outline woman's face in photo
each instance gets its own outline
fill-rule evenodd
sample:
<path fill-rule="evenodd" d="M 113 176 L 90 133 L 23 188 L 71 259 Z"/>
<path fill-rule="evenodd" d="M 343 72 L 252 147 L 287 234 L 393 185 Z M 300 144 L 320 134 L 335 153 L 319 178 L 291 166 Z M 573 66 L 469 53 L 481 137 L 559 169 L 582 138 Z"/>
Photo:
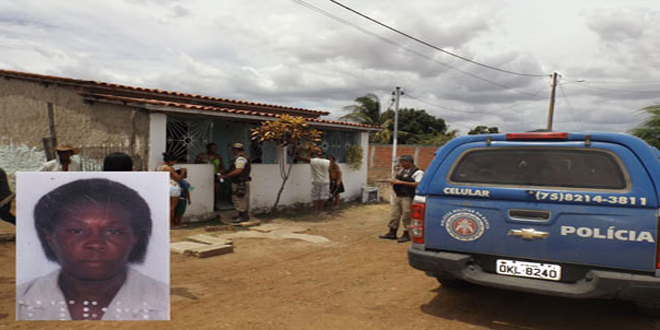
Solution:
<path fill-rule="evenodd" d="M 58 216 L 59 222 L 52 233 L 46 235 L 46 239 L 63 271 L 77 278 L 85 280 L 102 280 L 110 278 L 125 269 L 131 250 L 138 240 L 130 225 L 131 214 L 123 206 L 110 204 L 106 207 L 98 204 L 90 205 L 74 206 L 61 212 Z"/>

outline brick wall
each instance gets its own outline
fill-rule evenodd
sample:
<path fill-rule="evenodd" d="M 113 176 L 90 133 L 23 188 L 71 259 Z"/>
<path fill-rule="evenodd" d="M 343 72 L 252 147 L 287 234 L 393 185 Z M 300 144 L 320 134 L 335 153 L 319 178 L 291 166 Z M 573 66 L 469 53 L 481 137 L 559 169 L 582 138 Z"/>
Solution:
<path fill-rule="evenodd" d="M 380 144 L 370 144 L 369 149 L 367 154 L 368 158 L 368 185 L 373 186 L 380 187 L 380 196 L 385 200 L 389 200 L 391 191 L 391 187 L 389 181 L 391 177 L 392 155 L 392 145 Z M 435 146 L 417 145 L 397 145 L 397 157 L 404 155 L 410 155 L 414 158 L 416 166 L 423 170 L 427 169 L 434 157 L 434 154 L 439 147 Z"/>

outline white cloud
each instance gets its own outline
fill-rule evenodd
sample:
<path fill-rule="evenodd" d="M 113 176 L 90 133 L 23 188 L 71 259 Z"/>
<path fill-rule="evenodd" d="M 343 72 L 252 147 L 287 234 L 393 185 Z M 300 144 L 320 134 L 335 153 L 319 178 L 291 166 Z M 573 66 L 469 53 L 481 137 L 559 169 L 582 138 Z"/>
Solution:
<path fill-rule="evenodd" d="M 544 127 L 548 104 L 549 78 L 529 78 L 497 72 L 462 61 L 424 47 L 321 0 L 306 1 L 388 40 L 395 45 L 361 32 L 290 1 L 224 0 L 133 0 L 100 2 L 16 0 L 0 0 L 0 64 L 3 68 L 97 80 L 332 111 L 334 119 L 344 114 L 340 109 L 368 91 L 379 95 L 384 106 L 389 103 L 389 92 L 399 85 L 427 103 L 403 96 L 401 106 L 422 108 L 445 119 L 450 126 L 464 131 L 479 124 L 499 127 L 505 130 L 525 130 Z M 390 0 L 344 0 L 347 5 L 441 47 L 484 63 L 508 70 L 535 73 L 560 72 L 568 83 L 570 79 L 618 81 L 639 80 L 660 80 L 660 15 L 654 1 L 583 0 L 579 2 L 560 0 L 549 3 L 503 0 L 474 2 L 421 0 L 406 3 Z M 643 120 L 634 110 L 659 102 L 660 94 L 638 93 L 615 93 L 604 89 L 648 91 L 660 90 L 660 84 L 628 84 L 608 85 L 573 83 L 562 86 L 567 99 L 558 94 L 555 126 L 559 129 L 626 131 Z M 509 89 L 476 79 L 451 67 L 515 89 Z M 426 103 L 458 110 L 449 111 Z"/>

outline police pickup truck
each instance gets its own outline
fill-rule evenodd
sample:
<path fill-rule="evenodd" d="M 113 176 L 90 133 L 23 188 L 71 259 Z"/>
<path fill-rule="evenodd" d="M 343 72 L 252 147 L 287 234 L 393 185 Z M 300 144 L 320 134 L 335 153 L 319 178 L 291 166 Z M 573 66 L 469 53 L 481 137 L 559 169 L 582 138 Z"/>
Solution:
<path fill-rule="evenodd" d="M 412 220 L 409 230 L 413 243 L 408 251 L 409 265 L 438 279 L 442 285 L 451 286 L 467 282 L 480 285 L 562 297 L 620 299 L 634 302 L 645 312 L 656 314 L 660 311 L 660 246 L 658 242 L 660 212 L 660 152 L 639 139 L 628 135 L 611 133 L 580 133 L 533 132 L 505 134 L 468 136 L 455 139 L 439 149 L 417 190 L 411 212 Z"/>

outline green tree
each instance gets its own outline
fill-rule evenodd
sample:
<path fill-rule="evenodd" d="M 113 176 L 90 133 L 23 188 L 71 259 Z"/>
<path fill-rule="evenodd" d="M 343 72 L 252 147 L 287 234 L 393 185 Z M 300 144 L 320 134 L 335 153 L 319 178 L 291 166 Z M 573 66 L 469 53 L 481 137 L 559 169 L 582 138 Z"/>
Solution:
<path fill-rule="evenodd" d="M 381 110 L 381 104 L 378 96 L 372 93 L 369 93 L 354 100 L 355 104 L 344 107 L 344 111 L 349 111 L 349 113 L 339 118 L 359 123 L 381 127 L 381 131 L 373 133 L 370 133 L 370 142 L 381 143 L 388 143 L 387 141 L 391 140 L 392 133 L 387 128 L 387 126 L 391 120 L 385 117 L 383 112 Z"/>
<path fill-rule="evenodd" d="M 443 118 L 437 118 L 427 113 L 424 109 L 403 108 L 399 110 L 398 119 L 398 123 L 397 142 L 401 144 L 425 144 L 442 145 L 457 135 L 457 132 L 447 133 L 448 126 Z M 370 142 L 375 143 L 392 143 L 393 139 L 394 121 L 394 111 L 390 109 L 381 112 L 381 104 L 378 98 L 375 94 L 369 93 L 355 99 L 355 104 L 344 107 L 343 109 L 350 112 L 340 118 L 364 124 L 374 125 L 380 127 L 381 131 L 370 134 Z"/>
<path fill-rule="evenodd" d="M 420 137 L 419 144 L 441 146 L 445 144 L 459 135 L 457 128 L 452 130 L 448 130 L 444 133 L 441 133 L 432 135 L 428 135 Z"/>
<path fill-rule="evenodd" d="M 398 121 L 399 123 L 397 137 L 398 143 L 405 144 L 420 144 L 423 140 L 427 140 L 446 133 L 448 127 L 444 119 L 433 116 L 427 113 L 424 109 L 403 108 L 399 110 Z M 388 119 L 392 119 L 387 128 L 392 132 L 394 128 L 393 111 L 389 110 L 382 116 Z"/>
<path fill-rule="evenodd" d="M 284 114 L 274 121 L 264 121 L 257 129 L 252 129 L 251 136 L 253 140 L 259 143 L 270 142 L 278 146 L 281 153 L 279 159 L 282 182 L 278 192 L 276 200 L 270 211 L 274 211 L 278 204 L 292 169 L 294 162 L 291 162 L 287 169 L 285 163 L 287 156 L 283 154 L 286 146 L 294 160 L 300 155 L 304 155 L 308 157 L 316 150 L 320 149 L 317 145 L 323 132 L 310 128 L 306 120 L 302 117 L 291 116 Z"/>
<path fill-rule="evenodd" d="M 635 136 L 641 138 L 649 144 L 657 148 L 660 148 L 660 105 L 654 105 L 641 109 L 641 111 L 645 112 L 647 116 L 646 120 L 639 126 L 630 131 Z"/>
<path fill-rule="evenodd" d="M 492 134 L 499 133 L 499 128 L 497 127 L 491 127 L 480 125 L 472 129 L 468 132 L 468 135 L 489 134 Z"/>

